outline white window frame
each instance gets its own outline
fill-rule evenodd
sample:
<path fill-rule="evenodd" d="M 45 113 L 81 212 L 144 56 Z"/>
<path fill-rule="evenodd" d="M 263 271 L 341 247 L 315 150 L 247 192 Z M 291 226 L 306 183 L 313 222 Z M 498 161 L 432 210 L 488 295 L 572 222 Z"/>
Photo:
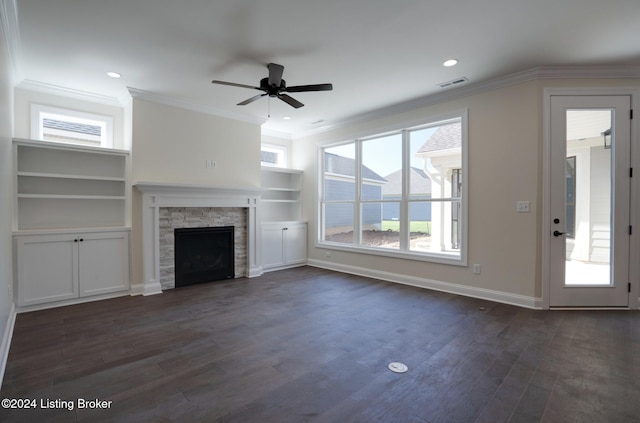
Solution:
<path fill-rule="evenodd" d="M 76 143 L 74 140 L 58 141 L 46 141 L 68 144 L 88 146 L 97 146 L 105 148 L 113 148 L 114 143 L 113 136 L 113 118 L 110 116 L 78 111 L 69 109 L 37 104 L 31 104 L 31 139 L 44 141 L 44 119 L 53 119 L 73 123 L 89 124 L 101 127 L 101 135 L 99 141 L 99 145 L 89 140 L 84 142 L 80 137 Z"/>
<path fill-rule="evenodd" d="M 277 154 L 278 158 L 277 163 L 261 162 L 262 166 L 285 168 L 287 167 L 287 159 L 288 148 L 285 146 L 273 144 L 261 143 L 261 151 L 265 151 Z"/>
<path fill-rule="evenodd" d="M 353 252 L 413 260 L 430 262 L 461 266 L 467 266 L 468 239 L 468 193 L 469 189 L 468 142 L 468 112 L 467 109 L 449 114 L 436 116 L 416 124 L 406 125 L 400 128 L 391 128 L 386 131 L 380 131 L 347 141 L 318 145 L 318 165 L 317 228 L 315 246 L 319 248 Z M 403 155 L 404 193 L 402 202 L 406 204 L 413 202 L 407 194 L 410 169 L 410 146 L 408 134 L 412 131 L 419 129 L 444 125 L 457 120 L 461 122 L 462 188 L 461 202 L 462 206 L 460 228 L 462 232 L 459 251 L 457 255 L 453 256 L 449 253 L 413 251 L 408 248 L 408 234 L 400 233 L 401 245 L 400 250 L 395 250 L 358 245 L 354 239 L 354 244 L 343 244 L 323 240 L 324 228 L 323 202 L 324 194 L 324 153 L 325 149 L 341 145 L 355 143 L 356 157 L 356 198 L 354 202 L 354 234 L 358 234 L 361 230 L 360 217 L 360 206 L 366 202 L 360 199 L 360 171 L 362 164 L 362 142 L 371 139 L 394 133 L 403 133 Z M 409 206 L 401 206 L 401 219 L 408 223 L 409 217 Z"/>

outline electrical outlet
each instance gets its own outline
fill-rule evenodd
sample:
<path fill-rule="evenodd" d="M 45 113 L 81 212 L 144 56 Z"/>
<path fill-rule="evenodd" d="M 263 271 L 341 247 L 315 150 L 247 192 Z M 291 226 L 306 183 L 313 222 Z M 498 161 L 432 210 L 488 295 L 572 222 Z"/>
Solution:
<path fill-rule="evenodd" d="M 330 258 L 332 255 L 330 251 L 325 251 L 325 256 L 326 258 Z"/>
<path fill-rule="evenodd" d="M 205 167 L 208 168 L 216 168 L 217 166 L 217 164 L 215 160 L 206 160 L 205 163 Z"/>
<path fill-rule="evenodd" d="M 481 272 L 481 265 L 479 264 L 473 264 L 472 270 L 473 272 L 473 274 L 480 274 Z"/>
<path fill-rule="evenodd" d="M 530 202 L 528 201 L 517 201 L 517 208 L 516 208 L 518 213 L 526 213 L 530 212 Z"/>

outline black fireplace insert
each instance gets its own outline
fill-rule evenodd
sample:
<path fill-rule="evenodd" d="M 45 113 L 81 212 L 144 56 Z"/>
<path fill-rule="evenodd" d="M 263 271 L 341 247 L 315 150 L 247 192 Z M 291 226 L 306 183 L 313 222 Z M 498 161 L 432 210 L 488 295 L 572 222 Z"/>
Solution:
<path fill-rule="evenodd" d="M 182 228 L 174 229 L 175 249 L 174 253 L 175 259 L 175 286 L 178 287 L 213 281 L 234 278 L 234 226 L 224 226 L 222 227 Z"/>

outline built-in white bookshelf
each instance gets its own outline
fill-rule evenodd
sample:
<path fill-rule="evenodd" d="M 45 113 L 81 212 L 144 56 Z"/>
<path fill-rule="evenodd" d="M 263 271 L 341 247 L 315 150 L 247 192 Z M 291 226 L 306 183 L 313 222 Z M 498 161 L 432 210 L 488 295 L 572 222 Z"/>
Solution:
<path fill-rule="evenodd" d="M 51 143 L 40 141 L 14 139 L 14 157 L 16 208 L 14 215 L 14 229 L 19 230 L 118 227 L 127 226 L 127 209 L 128 205 L 127 184 L 129 151 Z"/>
<path fill-rule="evenodd" d="M 307 254 L 307 222 L 302 221 L 302 185 L 303 171 L 285 168 L 267 167 L 262 167 L 262 190 L 260 211 L 262 223 L 262 264 L 265 272 L 306 264 Z"/>
<path fill-rule="evenodd" d="M 261 210 L 263 222 L 292 221 L 297 221 L 301 219 L 302 212 L 301 203 L 301 193 L 303 172 L 300 170 L 281 168 L 262 167 L 262 186 L 263 190 L 261 198 L 262 205 Z"/>

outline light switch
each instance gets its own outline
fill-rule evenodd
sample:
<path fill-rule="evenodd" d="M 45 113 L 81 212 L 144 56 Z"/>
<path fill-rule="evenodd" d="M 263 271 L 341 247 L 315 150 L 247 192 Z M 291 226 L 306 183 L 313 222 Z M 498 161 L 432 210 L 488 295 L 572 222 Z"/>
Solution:
<path fill-rule="evenodd" d="M 530 202 L 528 201 L 517 201 L 517 212 L 520 213 L 529 213 L 530 211 Z"/>

